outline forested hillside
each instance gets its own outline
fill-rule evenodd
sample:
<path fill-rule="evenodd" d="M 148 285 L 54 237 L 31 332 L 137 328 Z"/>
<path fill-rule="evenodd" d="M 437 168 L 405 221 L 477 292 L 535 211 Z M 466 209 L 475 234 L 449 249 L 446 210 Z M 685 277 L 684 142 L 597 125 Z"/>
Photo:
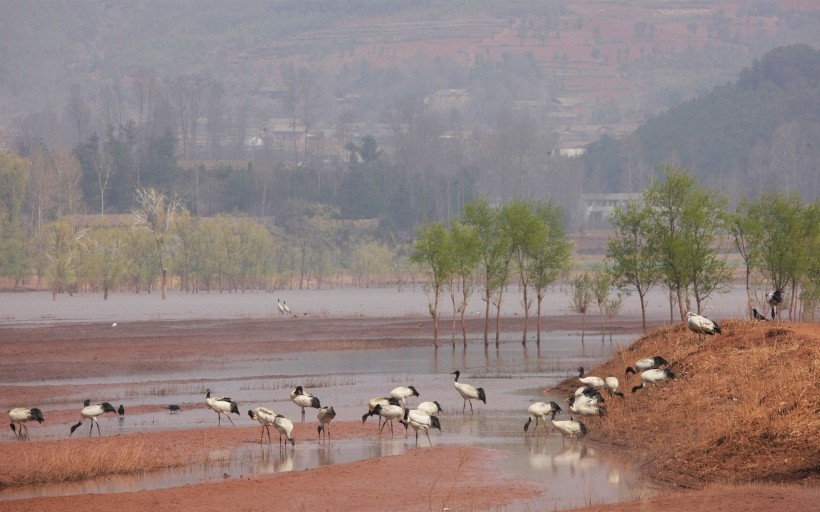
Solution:
<path fill-rule="evenodd" d="M 607 176 L 610 189 L 628 190 L 630 179 L 640 183 L 640 167 L 660 162 L 676 162 L 715 185 L 721 185 L 738 197 L 743 194 L 755 197 L 763 192 L 775 190 L 795 191 L 810 201 L 820 195 L 820 150 L 820 51 L 804 45 L 794 45 L 773 50 L 742 71 L 735 82 L 717 87 L 707 95 L 691 100 L 649 120 L 631 136 L 618 141 L 605 139 L 591 145 L 585 157 L 588 173 Z"/>

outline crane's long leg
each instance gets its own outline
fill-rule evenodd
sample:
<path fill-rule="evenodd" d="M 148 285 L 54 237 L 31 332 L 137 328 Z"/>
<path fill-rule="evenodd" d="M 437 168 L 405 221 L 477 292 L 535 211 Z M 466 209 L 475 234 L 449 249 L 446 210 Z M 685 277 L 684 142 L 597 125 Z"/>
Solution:
<path fill-rule="evenodd" d="M 429 436 L 429 430 L 425 430 L 425 433 L 427 437 L 431 447 L 432 447 L 432 442 Z"/>
<path fill-rule="evenodd" d="M 218 416 L 218 426 L 222 427 L 221 426 L 221 413 L 217 412 L 216 412 Z"/>
<path fill-rule="evenodd" d="M 226 414 L 226 418 L 229 420 L 233 427 L 234 426 L 235 428 L 235 425 L 232 420 L 228 414 Z"/>

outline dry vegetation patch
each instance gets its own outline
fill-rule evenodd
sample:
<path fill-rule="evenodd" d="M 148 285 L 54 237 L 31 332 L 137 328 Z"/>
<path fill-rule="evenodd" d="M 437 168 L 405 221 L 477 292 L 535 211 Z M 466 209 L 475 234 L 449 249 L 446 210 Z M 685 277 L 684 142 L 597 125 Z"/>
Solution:
<path fill-rule="evenodd" d="M 656 329 L 619 353 L 607 363 L 588 372 L 603 377 L 614 375 L 620 379 L 625 398 L 607 399 L 608 415 L 603 418 L 586 419 L 591 440 L 614 445 L 627 450 L 644 469 L 648 478 L 680 486 L 697 488 L 707 483 L 790 482 L 799 481 L 816 483 L 820 466 L 820 328 L 815 324 L 777 325 L 731 320 L 720 323 L 724 334 L 704 338 L 702 342 L 682 324 Z M 624 378 L 624 370 L 638 359 L 654 355 L 664 355 L 677 377 L 674 381 L 666 382 L 631 393 L 631 387 L 639 383 L 639 377 Z M 572 378 L 561 388 L 568 391 L 578 384 Z"/>

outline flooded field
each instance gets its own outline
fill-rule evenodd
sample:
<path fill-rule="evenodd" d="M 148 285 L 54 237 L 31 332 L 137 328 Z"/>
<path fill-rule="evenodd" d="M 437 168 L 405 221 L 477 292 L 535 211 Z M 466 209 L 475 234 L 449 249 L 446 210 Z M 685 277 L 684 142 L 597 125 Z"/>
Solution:
<path fill-rule="evenodd" d="M 104 383 L 107 401 L 127 406 L 124 419 L 109 415 L 99 420 L 103 436 L 215 426 L 217 416 L 204 405 L 204 388 L 209 387 L 217 394 L 230 396 L 239 403 L 241 415 L 232 419 L 239 426 L 257 425 L 247 415 L 247 410 L 262 405 L 301 423 L 300 409 L 289 400 L 289 391 L 297 384 L 319 397 L 323 405 L 333 405 L 338 414 L 336 421 L 360 421 L 370 397 L 387 395 L 393 387 L 412 385 L 421 393 L 409 405 L 428 400 L 439 401 L 444 411 L 439 415 L 443 431 L 429 435 L 434 445 L 478 446 L 503 451 L 503 470 L 511 475 L 540 483 L 544 494 L 536 503 L 549 509 L 617 501 L 646 495 L 653 492 L 629 464 L 581 442 L 564 441 L 553 431 L 548 436 L 540 426 L 537 435 L 524 435 L 527 405 L 535 401 L 554 400 L 566 407 L 565 397 L 552 394 L 545 390 L 573 373 L 578 366 L 593 366 L 632 337 L 621 335 L 603 343 L 593 335 L 582 345 L 575 331 L 554 331 L 544 335 L 541 346 L 520 344 L 521 333 L 506 332 L 499 347 L 473 339 L 468 346 L 402 346 L 364 350 L 316 351 L 221 359 L 183 373 L 97 377 L 85 376 L 49 380 L 48 384 L 79 390 Z M 417 446 L 415 436 L 397 424 L 393 435 L 388 428 L 379 435 L 376 417 L 364 424 L 364 437 L 319 443 L 316 438 L 297 439 L 295 448 L 279 448 L 275 429 L 272 446 L 249 443 L 237 449 L 212 450 L 205 464 L 126 476 L 108 477 L 85 481 L 0 490 L 0 500 L 91 493 L 108 493 L 163 488 L 251 475 L 301 470 L 383 456 L 403 454 Z M 462 413 L 463 401 L 454 389 L 452 370 L 461 370 L 461 380 L 485 388 L 488 404 L 477 403 Z M 68 434 L 68 424 L 47 422 L 30 428 L 37 439 L 64 439 Z M 132 413 L 128 411 L 172 404 L 180 404 L 181 413 L 158 412 Z M 70 408 L 63 397 L 40 405 L 45 410 Z M 304 421 L 315 424 L 315 410 L 308 410 Z M 17 382 L 17 386 L 42 385 L 42 381 Z M 530 510 L 531 503 L 505 510 Z M 595 429 L 595 418 L 585 420 L 589 429 Z M 87 423 L 75 435 L 87 435 Z M 418 446 L 429 445 L 422 433 Z M 232 428 L 223 418 L 223 428 Z"/>

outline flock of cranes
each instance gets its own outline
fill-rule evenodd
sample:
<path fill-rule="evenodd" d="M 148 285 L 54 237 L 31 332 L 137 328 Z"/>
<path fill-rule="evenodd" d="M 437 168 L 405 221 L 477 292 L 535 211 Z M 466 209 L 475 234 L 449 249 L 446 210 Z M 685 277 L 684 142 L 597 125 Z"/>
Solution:
<path fill-rule="evenodd" d="M 541 422 L 548 433 L 550 425 L 565 438 L 580 439 L 588 433 L 585 423 L 575 420 L 573 415 L 586 416 L 605 416 L 607 410 L 600 390 L 606 390 L 610 398 L 616 396 L 624 399 L 624 394 L 620 392 L 618 379 L 611 375 L 604 379 L 586 374 L 583 367 L 578 367 L 578 380 L 581 385 L 567 400 L 570 416 L 569 420 L 556 420 L 556 415 L 565 412 L 555 401 L 546 402 L 540 401 L 529 405 L 524 430 L 525 434 L 534 420 L 533 436 Z M 367 402 L 368 411 L 361 417 L 363 423 L 371 416 L 378 416 L 380 434 L 389 423 L 392 434 L 394 420 L 415 431 L 417 445 L 419 431 L 423 431 L 432 447 L 429 432 L 430 428 L 442 429 L 438 414 L 444 411 L 438 401 L 424 401 L 411 410 L 407 405 L 408 399 L 421 396 L 413 385 L 396 387 L 386 396 L 374 397 Z M 650 384 L 656 384 L 676 377 L 669 367 L 669 362 L 659 355 L 637 360 L 634 365 L 626 368 L 624 375 L 636 374 L 640 375 L 640 384 L 631 388 L 632 394 Z M 306 408 L 317 409 L 318 431 L 319 440 L 330 440 L 330 423 L 337 416 L 333 406 L 321 406 L 319 398 L 305 391 L 302 386 L 296 386 L 290 393 L 290 400 L 300 408 L 303 422 Z M 289 442 L 295 447 L 292 421 L 269 408 L 257 407 L 248 411 L 249 417 L 261 424 L 260 445 L 266 431 L 271 445 L 270 426 L 274 427 L 279 434 L 279 445 Z M 70 426 L 70 436 L 86 421 L 90 420 L 89 437 L 93 434 L 94 425 L 101 436 L 98 418 L 107 413 L 115 413 L 122 419 L 126 411 L 121 404 L 117 410 L 108 402 L 92 403 L 86 399 L 80 412 L 79 422 Z M 43 423 L 44 417 L 41 409 L 16 407 L 9 411 L 10 426 L 17 440 L 29 440 L 28 422 Z M 205 405 L 217 414 L 219 427 L 223 414 L 234 427 L 230 414 L 240 415 L 237 403 L 227 396 L 211 396 L 211 389 L 206 390 Z M 473 399 L 486 403 L 485 389 L 459 381 L 461 371 L 452 371 L 455 390 L 463 400 L 462 414 L 466 412 L 467 403 L 473 413 Z M 687 316 L 687 327 L 700 338 L 704 335 L 711 336 L 722 332 L 718 324 L 704 316 L 689 312 Z M 766 294 L 766 299 L 771 308 L 772 321 L 776 318 L 776 310 L 782 302 L 782 288 Z M 277 305 L 281 314 L 291 315 L 290 307 L 277 299 Z M 166 408 L 173 414 L 181 410 L 179 405 L 170 405 Z M 754 308 L 754 319 L 768 320 Z"/>

